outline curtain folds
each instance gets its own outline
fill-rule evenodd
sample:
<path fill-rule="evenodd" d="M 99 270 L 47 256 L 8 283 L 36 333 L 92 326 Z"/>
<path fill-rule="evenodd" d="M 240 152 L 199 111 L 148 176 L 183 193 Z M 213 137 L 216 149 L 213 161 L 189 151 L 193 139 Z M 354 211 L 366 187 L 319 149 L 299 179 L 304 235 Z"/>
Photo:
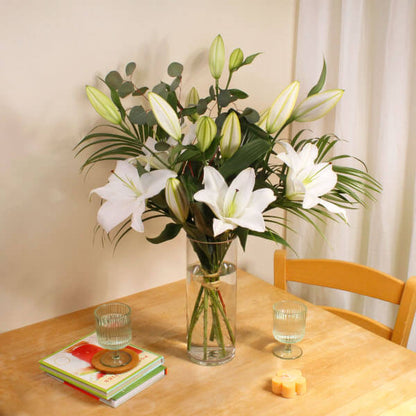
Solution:
<path fill-rule="evenodd" d="M 349 224 L 329 223 L 320 227 L 328 241 L 322 241 L 322 237 L 307 224 L 289 216 L 289 223 L 297 232 L 288 234 L 289 243 L 296 248 L 298 257 L 327 257 L 359 262 L 391 274 L 405 281 L 410 276 L 416 274 L 416 136 L 416 2 L 412 0 L 300 0 L 298 11 L 297 44 L 295 64 L 295 76 L 303 87 L 300 94 L 304 96 L 319 77 L 323 58 L 327 61 L 328 74 L 325 88 L 344 88 L 345 93 L 339 104 L 326 118 L 311 123 L 298 125 L 296 130 L 307 127 L 314 136 L 330 132 L 345 140 L 337 148 L 337 153 L 353 155 L 365 161 L 369 171 L 384 187 L 376 202 L 369 202 L 367 208 L 349 212 Z M 294 292 L 314 302 L 326 303 L 351 308 L 392 326 L 396 311 L 382 302 L 353 295 L 291 285 Z M 412 331 L 409 348 L 416 350 L 416 333 Z"/>

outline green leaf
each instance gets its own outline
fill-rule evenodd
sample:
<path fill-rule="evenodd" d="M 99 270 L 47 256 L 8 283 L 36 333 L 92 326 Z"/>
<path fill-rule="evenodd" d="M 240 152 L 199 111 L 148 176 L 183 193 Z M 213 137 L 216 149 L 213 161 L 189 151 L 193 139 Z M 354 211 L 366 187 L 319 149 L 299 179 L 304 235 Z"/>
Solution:
<path fill-rule="evenodd" d="M 209 89 L 209 92 L 211 100 L 215 100 L 215 91 L 213 86 L 211 85 Z"/>
<path fill-rule="evenodd" d="M 320 77 L 316 85 L 309 91 L 308 96 L 308 97 L 312 95 L 316 94 L 321 91 L 325 82 L 326 76 L 326 63 L 324 58 L 323 66 Z"/>
<path fill-rule="evenodd" d="M 291 248 L 287 241 L 279 235 L 273 231 L 269 229 L 268 230 L 262 233 L 249 230 L 249 235 L 251 235 L 273 241 L 277 244 L 281 244 L 287 247 Z"/>
<path fill-rule="evenodd" d="M 155 145 L 155 149 L 158 151 L 167 151 L 170 147 L 170 145 L 168 143 L 164 142 L 160 141 L 162 142 L 157 142 Z"/>
<path fill-rule="evenodd" d="M 111 90 L 111 98 L 113 102 L 117 107 L 120 112 L 122 118 L 124 121 L 126 113 L 124 108 L 121 103 L 119 95 L 116 90 L 112 89 Z"/>
<path fill-rule="evenodd" d="M 162 82 L 158 84 L 152 89 L 152 93 L 153 92 L 157 94 L 161 97 L 166 100 L 168 95 L 169 89 L 169 85 L 163 82 Z"/>
<path fill-rule="evenodd" d="M 112 71 L 108 73 L 105 79 L 105 83 L 110 87 L 108 88 L 116 90 L 122 85 L 123 82 L 123 79 L 119 73 L 120 72 L 114 71 Z"/>
<path fill-rule="evenodd" d="M 180 76 L 176 77 L 170 86 L 171 91 L 172 91 L 176 90 L 179 86 L 181 82 L 181 78 Z"/>
<path fill-rule="evenodd" d="M 229 90 L 221 90 L 218 96 L 218 104 L 222 107 L 227 107 L 231 102 L 235 101 L 235 99 L 231 94 Z"/>
<path fill-rule="evenodd" d="M 257 161 L 264 158 L 265 154 L 271 150 L 271 144 L 265 140 L 259 139 L 254 139 L 248 143 L 238 149 L 236 153 L 229 159 L 227 159 L 223 165 L 219 170 L 222 175 L 225 179 L 234 174 L 241 171 Z"/>
<path fill-rule="evenodd" d="M 154 238 L 145 237 L 150 242 L 154 244 L 158 244 L 172 239 L 176 237 L 180 231 L 183 225 L 174 223 L 170 223 L 165 226 L 164 230 L 160 233 L 160 235 Z"/>
<path fill-rule="evenodd" d="M 242 116 L 246 118 L 247 121 L 254 124 L 255 123 L 260 119 L 259 113 L 255 110 L 249 107 L 245 108 L 242 114 Z"/>
<path fill-rule="evenodd" d="M 131 62 L 127 64 L 125 70 L 127 76 L 129 76 L 133 73 L 136 68 L 136 64 L 133 62 Z"/>
<path fill-rule="evenodd" d="M 146 124 L 150 126 L 157 125 L 157 121 L 152 111 L 148 111 L 146 115 Z"/>
<path fill-rule="evenodd" d="M 203 159 L 203 155 L 199 149 L 196 146 L 192 145 L 188 145 L 190 146 L 186 146 L 186 150 L 178 157 L 176 162 L 179 163 L 187 161 L 197 160 L 201 160 Z"/>
<path fill-rule="evenodd" d="M 257 53 L 250 55 L 247 57 L 246 58 L 241 66 L 251 64 L 257 56 L 261 54 L 261 52 Z"/>
<path fill-rule="evenodd" d="M 130 121 L 133 123 L 140 125 L 146 124 L 147 120 L 147 114 L 143 107 L 141 106 L 134 106 L 131 110 L 129 116 Z"/>
<path fill-rule="evenodd" d="M 180 77 L 183 71 L 183 65 L 177 62 L 172 62 L 168 67 L 167 71 L 169 76 L 174 77 Z"/>
<path fill-rule="evenodd" d="M 119 96 L 122 98 L 124 98 L 130 94 L 134 91 L 134 86 L 132 82 L 131 81 L 127 81 L 122 84 L 118 90 Z"/>
<path fill-rule="evenodd" d="M 248 97 L 248 94 L 241 90 L 237 89 L 231 89 L 229 90 L 228 90 L 231 95 L 231 96 L 235 97 L 239 99 L 244 99 Z"/>
<path fill-rule="evenodd" d="M 197 105 L 197 113 L 200 115 L 204 114 L 206 112 L 209 99 L 200 99 Z"/>
<path fill-rule="evenodd" d="M 195 106 L 191 107 L 185 108 L 184 109 L 180 111 L 180 116 L 183 117 L 192 115 L 196 113 L 197 111 L 197 107 Z"/>
<path fill-rule="evenodd" d="M 246 244 L 249 232 L 249 230 L 244 228 L 238 227 L 236 231 L 236 233 L 239 239 L 243 251 L 245 251 Z"/>
<path fill-rule="evenodd" d="M 142 87 L 137 89 L 131 94 L 134 96 L 140 96 L 144 94 L 149 88 L 147 87 Z"/>

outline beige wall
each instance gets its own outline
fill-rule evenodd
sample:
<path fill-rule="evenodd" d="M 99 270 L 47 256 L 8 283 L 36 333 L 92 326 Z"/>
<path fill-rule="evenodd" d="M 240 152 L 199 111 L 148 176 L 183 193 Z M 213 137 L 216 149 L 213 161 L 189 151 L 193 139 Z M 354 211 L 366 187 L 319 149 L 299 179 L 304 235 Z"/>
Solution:
<path fill-rule="evenodd" d="M 253 65 L 237 75 L 235 85 L 249 92 L 248 105 L 264 108 L 291 79 L 295 22 L 295 0 L 215 0 L 204 2 L 181 0 L 119 0 L 58 0 L 16 1 L 0 0 L 0 110 L 2 160 L 0 170 L 0 331 L 12 329 L 155 286 L 184 277 L 185 251 L 184 236 L 158 246 L 147 243 L 143 235 L 131 233 L 121 244 L 114 255 L 109 243 L 102 249 L 99 237 L 93 244 L 93 231 L 99 199 L 89 200 L 89 190 L 105 183 L 111 166 L 98 166 L 86 177 L 79 174 L 80 158 L 74 159 L 73 146 L 99 120 L 84 95 L 84 84 L 96 84 L 96 75 L 103 76 L 112 69 L 122 69 L 127 62 L 136 60 L 142 82 L 151 86 L 165 77 L 165 70 L 170 61 L 177 60 L 185 64 L 184 93 L 194 84 L 201 90 L 207 90 L 209 80 L 206 62 L 208 45 L 218 33 L 222 33 L 228 52 L 240 46 L 247 55 L 259 51 L 264 52 Z M 267 280 L 271 279 L 273 244 L 260 240 L 249 241 L 247 253 L 240 257 L 240 265 Z M 155 223 L 146 228 L 147 235 L 156 235 L 163 224 Z"/>

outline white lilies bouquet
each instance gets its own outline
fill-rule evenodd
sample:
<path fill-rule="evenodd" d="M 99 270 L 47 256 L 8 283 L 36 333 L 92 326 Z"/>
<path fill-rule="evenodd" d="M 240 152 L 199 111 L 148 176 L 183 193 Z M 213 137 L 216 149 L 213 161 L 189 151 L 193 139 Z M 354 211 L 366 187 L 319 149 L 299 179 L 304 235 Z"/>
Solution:
<path fill-rule="evenodd" d="M 281 139 L 282 131 L 293 122 L 308 122 L 321 118 L 336 105 L 344 91 L 339 89 L 322 90 L 326 76 L 325 62 L 319 80 L 306 97 L 298 103 L 299 83 L 295 81 L 282 91 L 268 108 L 260 114 L 253 109 L 239 104 L 249 96 L 242 90 L 230 87 L 234 74 L 243 67 L 252 63 L 258 53 L 245 58 L 240 48 L 233 50 L 228 60 L 228 76 L 224 87 L 220 82 L 226 60 L 223 39 L 219 34 L 214 40 L 209 50 L 209 68 L 214 81 L 202 99 L 194 87 L 190 90 L 184 103 L 178 93 L 184 66 L 174 61 L 167 69 L 172 82 L 161 82 L 152 89 L 137 86 L 132 79 L 136 66 L 132 61 L 125 67 L 125 76 L 113 70 L 102 80 L 108 89 L 108 95 L 88 85 L 86 91 L 92 106 L 109 124 L 88 134 L 77 146 L 78 153 L 95 148 L 83 164 L 83 168 L 102 161 L 115 160 L 116 165 L 105 186 L 92 190 L 104 201 L 98 212 L 98 223 L 116 244 L 130 230 L 144 233 L 144 222 L 161 216 L 172 219 L 156 238 L 146 238 L 154 244 L 172 239 L 183 229 L 191 241 L 203 268 L 211 280 L 219 268 L 225 252 L 208 252 L 204 243 L 229 241 L 237 237 L 244 249 L 249 234 L 289 246 L 275 228 L 287 225 L 276 207 L 309 221 L 316 229 L 318 220 L 333 219 L 347 221 L 346 210 L 360 204 L 380 190 L 380 184 L 368 174 L 363 163 L 358 160 L 359 168 L 346 166 L 345 160 L 351 158 L 356 165 L 357 159 L 346 155 L 331 155 L 339 139 L 333 135 L 304 138 L 307 132 L 302 130 L 291 139 Z M 196 315 L 209 306 L 217 317 L 227 320 L 224 307 L 214 293 L 209 293 L 210 305 L 201 295 L 194 309 Z M 138 100 L 137 105 L 127 108 L 121 102 L 127 97 Z"/>

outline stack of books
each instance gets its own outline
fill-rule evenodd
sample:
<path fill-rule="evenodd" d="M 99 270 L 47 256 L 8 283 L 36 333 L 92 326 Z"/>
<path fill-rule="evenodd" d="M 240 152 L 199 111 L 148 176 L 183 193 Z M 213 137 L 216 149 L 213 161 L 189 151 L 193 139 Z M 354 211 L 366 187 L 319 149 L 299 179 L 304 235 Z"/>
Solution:
<path fill-rule="evenodd" d="M 117 407 L 166 375 L 166 369 L 164 365 L 164 357 L 131 344 L 127 347 L 139 354 L 139 362 L 137 366 L 126 372 L 119 374 L 105 374 L 91 366 L 92 357 L 102 349 L 98 343 L 96 334 L 94 333 L 73 343 L 61 350 L 39 361 L 41 369 L 54 378 L 112 407 Z"/>

